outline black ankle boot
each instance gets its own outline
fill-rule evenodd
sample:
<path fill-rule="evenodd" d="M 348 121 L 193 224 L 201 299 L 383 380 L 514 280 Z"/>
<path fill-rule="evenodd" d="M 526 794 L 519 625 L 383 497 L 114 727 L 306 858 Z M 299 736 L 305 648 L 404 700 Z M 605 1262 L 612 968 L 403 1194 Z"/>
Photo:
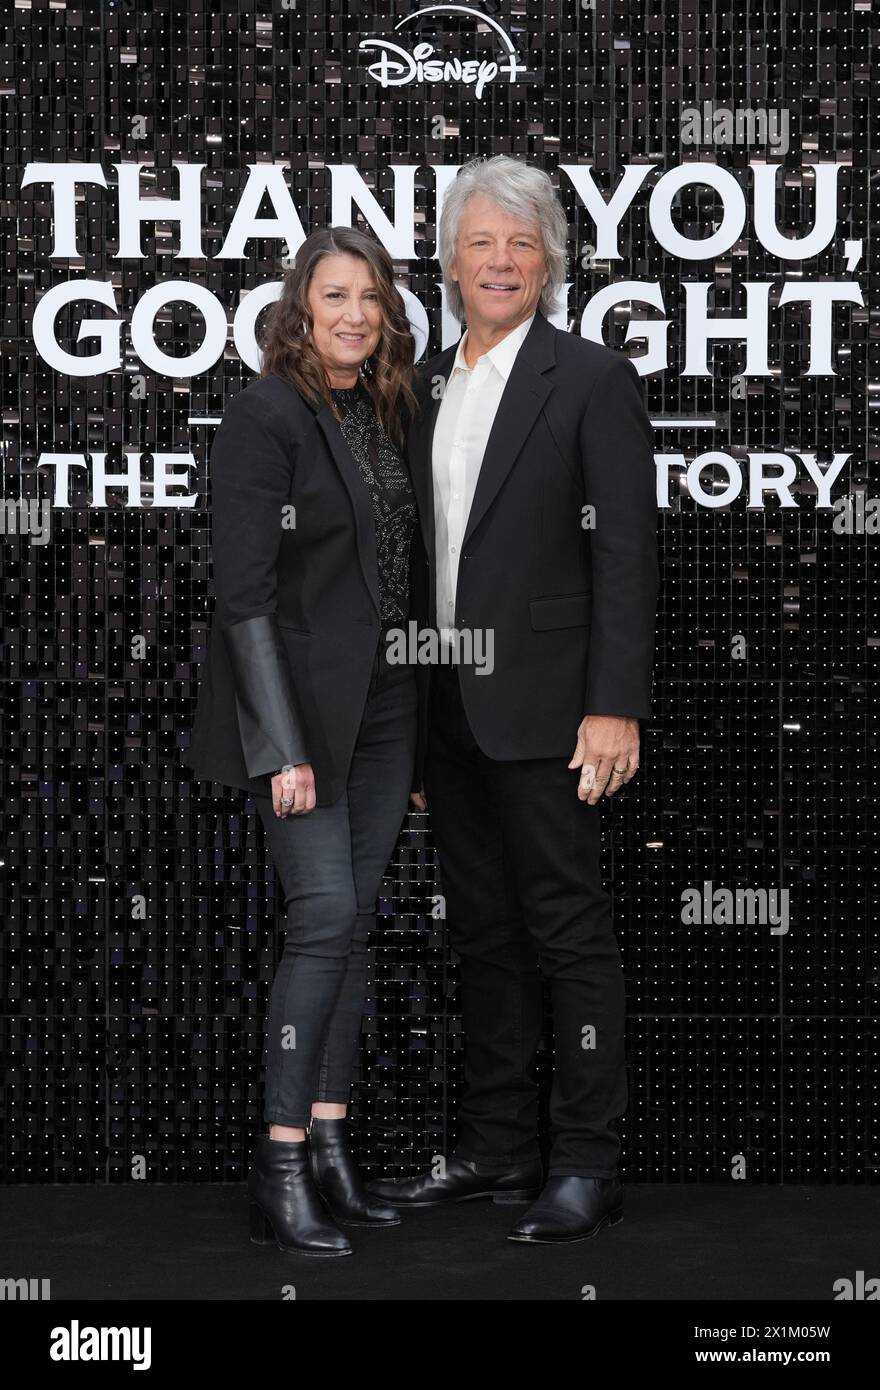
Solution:
<path fill-rule="evenodd" d="M 307 1140 L 290 1142 L 274 1140 L 264 1133 L 258 1139 L 247 1184 L 250 1203 L 250 1239 L 257 1244 L 275 1243 L 284 1251 L 326 1256 L 346 1255 L 353 1252 L 348 1239 L 328 1214 L 315 1185 L 310 1166 Z"/>
<path fill-rule="evenodd" d="M 308 1133 L 312 1171 L 316 1185 L 335 1219 L 343 1224 L 362 1226 L 390 1226 L 400 1224 L 400 1213 L 367 1192 L 350 1149 L 349 1121 L 345 1118 L 337 1119 L 325 1119 L 313 1118 Z"/>

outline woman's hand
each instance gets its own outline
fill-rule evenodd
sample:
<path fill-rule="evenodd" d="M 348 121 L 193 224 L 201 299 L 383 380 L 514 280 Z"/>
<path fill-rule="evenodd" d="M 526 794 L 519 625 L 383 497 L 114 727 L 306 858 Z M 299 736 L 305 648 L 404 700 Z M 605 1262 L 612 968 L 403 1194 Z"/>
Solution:
<path fill-rule="evenodd" d="M 412 808 L 421 812 L 427 811 L 427 804 L 423 788 L 420 792 L 410 792 L 410 800 L 412 804 Z"/>
<path fill-rule="evenodd" d="M 275 814 L 283 818 L 292 813 L 298 815 L 312 810 L 316 804 L 316 798 L 314 776 L 311 764 L 303 763 L 297 765 L 289 771 L 277 774 L 271 778 L 272 799 Z M 283 804 L 287 798 L 291 804 Z"/>

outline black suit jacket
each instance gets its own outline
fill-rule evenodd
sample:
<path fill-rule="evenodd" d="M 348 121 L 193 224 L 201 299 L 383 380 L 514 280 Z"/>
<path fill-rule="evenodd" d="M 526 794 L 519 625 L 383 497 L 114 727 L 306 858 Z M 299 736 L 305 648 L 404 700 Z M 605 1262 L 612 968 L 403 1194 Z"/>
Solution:
<path fill-rule="evenodd" d="M 183 759 L 199 777 L 269 796 L 271 775 L 287 763 L 310 762 L 314 768 L 317 805 L 331 804 L 345 791 L 351 756 L 365 705 L 380 629 L 375 523 L 369 492 L 328 404 L 316 409 L 289 382 L 273 375 L 257 378 L 228 403 L 211 450 L 213 572 L 215 603 L 207 657 L 202 670 L 190 746 Z"/>
<path fill-rule="evenodd" d="M 479 675 L 475 664 L 458 666 L 463 703 L 476 741 L 487 755 L 500 760 L 571 756 L 584 714 L 649 717 L 659 581 L 654 443 L 640 376 L 624 354 L 557 329 L 538 312 L 516 356 L 489 436 L 461 549 L 454 626 L 494 629 L 494 672 Z M 424 580 L 419 587 L 422 622 L 436 625 L 432 440 L 444 382 L 450 376 L 457 344 L 429 360 L 418 372 L 422 408 L 409 429 L 408 452 L 422 530 Z M 430 682 L 423 673 L 418 768 L 424 759 Z M 591 503 L 596 509 L 595 529 L 583 529 L 583 507 Z"/>

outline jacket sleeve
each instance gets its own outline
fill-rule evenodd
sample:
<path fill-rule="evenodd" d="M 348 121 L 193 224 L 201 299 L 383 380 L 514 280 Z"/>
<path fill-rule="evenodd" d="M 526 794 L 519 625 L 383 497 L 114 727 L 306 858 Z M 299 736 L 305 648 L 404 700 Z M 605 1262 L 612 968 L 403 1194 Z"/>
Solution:
<path fill-rule="evenodd" d="M 596 507 L 594 528 L 588 532 L 591 551 L 593 598 L 584 713 L 638 718 L 650 716 L 659 578 L 657 547 L 657 511 L 653 429 L 647 412 L 641 378 L 629 358 L 617 353 L 593 388 L 580 428 L 581 459 L 586 502 Z"/>
<path fill-rule="evenodd" d="M 238 723 L 248 777 L 276 773 L 286 763 L 296 764 L 310 761 L 301 710 L 276 614 L 277 566 L 294 467 L 293 448 L 281 414 L 246 389 L 229 402 L 215 437 L 211 454 L 213 569 L 217 616 L 232 668 Z"/>

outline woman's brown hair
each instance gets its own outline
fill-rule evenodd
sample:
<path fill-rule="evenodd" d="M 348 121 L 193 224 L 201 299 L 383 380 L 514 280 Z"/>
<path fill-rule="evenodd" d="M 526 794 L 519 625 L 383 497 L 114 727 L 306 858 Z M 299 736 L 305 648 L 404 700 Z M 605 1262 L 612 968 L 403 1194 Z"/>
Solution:
<path fill-rule="evenodd" d="M 261 339 L 261 375 L 275 374 L 288 380 L 316 404 L 323 398 L 338 419 L 339 413 L 331 395 L 329 381 L 312 337 L 312 318 L 307 299 L 314 269 L 323 256 L 345 254 L 360 257 L 371 269 L 382 314 L 381 338 L 363 373 L 375 405 L 377 416 L 386 433 L 401 445 L 404 440 L 400 409 L 406 408 L 414 415 L 419 403 L 412 388 L 414 343 L 402 298 L 394 282 L 392 261 L 386 250 L 375 238 L 355 228 L 331 227 L 316 230 L 307 237 L 296 253 L 294 266 L 285 272 L 281 296 L 269 308 Z"/>

